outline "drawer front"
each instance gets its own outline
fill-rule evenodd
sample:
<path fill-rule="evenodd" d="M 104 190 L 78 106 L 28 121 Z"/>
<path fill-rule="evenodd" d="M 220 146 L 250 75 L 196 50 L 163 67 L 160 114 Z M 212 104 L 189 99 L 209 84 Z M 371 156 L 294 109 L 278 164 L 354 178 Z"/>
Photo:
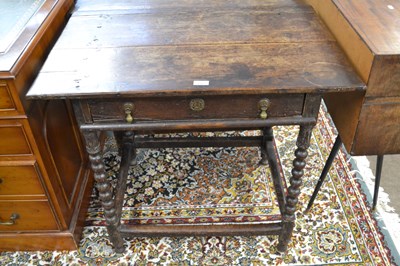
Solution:
<path fill-rule="evenodd" d="M 303 94 L 287 94 L 283 95 L 268 95 L 262 96 L 258 95 L 234 96 L 210 96 L 188 97 L 170 97 L 148 98 L 126 98 L 116 100 L 112 99 L 92 100 L 88 102 L 93 121 L 96 122 L 103 122 L 122 121 L 126 119 L 125 108 L 125 103 L 133 104 L 132 113 L 133 119 L 139 121 L 164 120 L 207 119 L 218 119 L 259 118 L 261 113 L 260 101 L 264 99 L 268 99 L 269 105 L 266 112 L 269 117 L 284 117 L 297 115 L 301 115 L 303 106 L 304 98 Z"/>
<path fill-rule="evenodd" d="M 39 176 L 39 172 L 36 163 L 31 164 L 33 165 L 14 165 L 10 166 L 6 165 L 0 165 L 0 199 L 2 196 L 25 195 L 46 195 L 41 184 Z"/>
<path fill-rule="evenodd" d="M 47 201 L 43 200 L 44 201 L 0 201 L 0 231 L 22 231 L 53 230 L 57 230 L 58 228 L 55 218 Z M 13 214 L 17 214 L 18 218 L 15 219 L 13 225 L 12 218 Z"/>
<path fill-rule="evenodd" d="M 7 85 L 8 84 L 0 83 L 0 112 L 17 110 L 16 109 L 16 107 L 12 98 L 11 95 L 10 91 Z"/>
<path fill-rule="evenodd" d="M 21 155 L 32 155 L 33 153 L 24 127 L 23 123 L 18 120 L 5 120 L 0 122 L 0 156 Z"/>
<path fill-rule="evenodd" d="M 351 152 L 355 155 L 365 155 L 388 154 L 396 154 L 400 153 L 400 98 L 392 98 L 386 97 L 381 99 L 376 98 L 372 100 L 368 98 L 366 98 L 360 114 L 359 122 Z"/>

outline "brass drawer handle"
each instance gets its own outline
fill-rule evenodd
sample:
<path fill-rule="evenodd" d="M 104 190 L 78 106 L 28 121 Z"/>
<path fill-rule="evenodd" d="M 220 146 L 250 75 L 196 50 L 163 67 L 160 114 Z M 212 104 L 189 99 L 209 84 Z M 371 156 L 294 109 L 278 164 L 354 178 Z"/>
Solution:
<path fill-rule="evenodd" d="M 12 213 L 9 219 L 9 221 L 4 222 L 0 222 L 0 225 L 4 225 L 8 226 L 15 225 L 16 223 L 16 219 L 19 219 L 20 217 L 18 213 Z"/>
<path fill-rule="evenodd" d="M 268 115 L 267 116 L 267 111 L 270 106 L 270 104 L 271 104 L 269 99 L 265 98 L 259 101 L 258 106 L 261 112 L 260 113 L 260 118 L 263 119 L 267 119 Z"/>
<path fill-rule="evenodd" d="M 205 106 L 205 101 L 203 99 L 199 98 L 196 98 L 191 100 L 189 106 L 190 104 L 190 109 L 194 111 L 200 111 L 204 110 Z"/>
<path fill-rule="evenodd" d="M 124 107 L 125 117 L 126 115 L 125 119 L 127 121 L 125 122 L 132 123 L 134 119 L 132 115 L 132 113 L 134 109 L 134 104 L 132 103 L 125 103 L 123 107 Z"/>

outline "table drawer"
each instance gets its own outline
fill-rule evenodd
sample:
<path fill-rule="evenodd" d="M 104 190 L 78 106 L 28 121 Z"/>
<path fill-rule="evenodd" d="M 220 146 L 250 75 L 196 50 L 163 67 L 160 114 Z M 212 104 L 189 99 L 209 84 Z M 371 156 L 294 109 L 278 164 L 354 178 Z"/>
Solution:
<path fill-rule="evenodd" d="M 21 155 L 32 155 L 33 152 L 29 143 L 28 137 L 23 124 L 22 120 L 0 120 L 0 156 Z"/>
<path fill-rule="evenodd" d="M 39 201 L 17 201 L 0 201 L 0 231 L 14 231 L 47 230 L 57 230 L 58 228 L 55 218 L 52 212 L 49 204 L 47 200 Z M 15 213 L 19 217 L 16 219 L 14 225 L 11 218 Z"/>
<path fill-rule="evenodd" d="M 262 96 L 258 95 L 234 96 L 216 96 L 182 97 L 135 98 L 90 100 L 88 103 L 91 115 L 94 122 L 101 122 L 124 121 L 126 117 L 125 109 L 127 104 L 131 104 L 132 108 L 132 118 L 137 121 L 166 120 L 200 119 L 259 118 L 261 113 L 260 100 L 268 99 L 269 104 L 266 112 L 269 117 L 284 117 L 298 115 L 302 114 L 304 98 L 304 94 L 286 94 L 284 95 L 268 95 Z"/>
<path fill-rule="evenodd" d="M 12 98 L 11 95 L 10 91 L 7 85 L 8 84 L 0 83 L 0 112 L 5 111 L 9 111 L 16 110 L 16 107 Z"/>
<path fill-rule="evenodd" d="M 36 163 L 29 165 L 0 165 L 0 196 L 26 195 L 46 195 L 40 181 L 39 175 L 39 171 Z"/>

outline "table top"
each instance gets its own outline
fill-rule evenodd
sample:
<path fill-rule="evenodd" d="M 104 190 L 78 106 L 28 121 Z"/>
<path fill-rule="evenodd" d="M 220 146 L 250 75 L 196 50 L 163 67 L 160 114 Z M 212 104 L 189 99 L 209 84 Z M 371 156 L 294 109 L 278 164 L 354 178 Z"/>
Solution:
<path fill-rule="evenodd" d="M 76 9 L 27 96 L 31 98 L 78 98 L 107 96 L 153 96 L 209 94 L 312 93 L 364 90 L 365 87 L 332 36 L 309 6 L 298 0 L 237 0 L 233 1 L 211 0 L 147 0 L 87 1 L 78 1 Z"/>
<path fill-rule="evenodd" d="M 377 1 L 375 0 L 352 1 L 344 0 L 333 0 L 334 3 L 344 15 L 352 26 L 371 49 L 374 54 L 381 55 L 400 55 L 400 1 L 396 0 Z"/>

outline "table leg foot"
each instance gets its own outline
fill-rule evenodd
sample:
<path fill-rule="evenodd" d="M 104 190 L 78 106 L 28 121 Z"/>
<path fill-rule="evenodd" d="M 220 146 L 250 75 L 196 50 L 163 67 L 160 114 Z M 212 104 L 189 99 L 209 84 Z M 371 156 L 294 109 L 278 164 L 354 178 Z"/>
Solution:
<path fill-rule="evenodd" d="M 277 247 L 278 252 L 284 253 L 287 251 L 289 242 L 290 242 L 294 226 L 294 221 L 284 221 L 283 223 L 283 227 L 282 232 L 279 236 L 279 241 Z"/>
<path fill-rule="evenodd" d="M 113 248 L 116 253 L 123 253 L 125 250 L 124 244 L 123 246 L 124 241 L 120 233 L 115 225 L 107 225 L 107 231 L 109 235 L 109 237 L 113 245 Z"/>

